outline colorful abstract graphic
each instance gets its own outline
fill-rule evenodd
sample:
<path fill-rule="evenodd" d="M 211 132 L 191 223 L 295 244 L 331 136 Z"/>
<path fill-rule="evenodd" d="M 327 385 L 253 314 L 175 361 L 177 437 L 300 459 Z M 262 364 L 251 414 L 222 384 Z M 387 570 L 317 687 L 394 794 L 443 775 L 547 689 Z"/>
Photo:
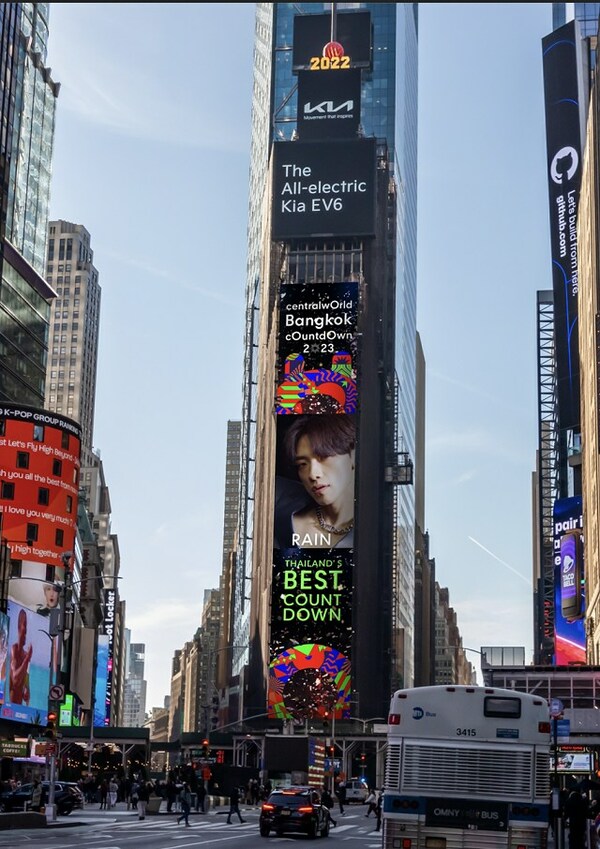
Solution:
<path fill-rule="evenodd" d="M 332 357 L 331 369 L 322 368 L 305 371 L 305 360 L 301 354 L 293 354 L 287 357 L 284 368 L 285 378 L 277 388 L 276 399 L 276 414 L 300 414 L 307 413 L 320 414 L 355 413 L 357 405 L 357 390 L 352 368 L 352 358 L 348 352 L 336 352 Z"/>
<path fill-rule="evenodd" d="M 344 654 L 329 646 L 313 643 L 294 647 L 283 651 L 269 666 L 269 681 L 268 712 L 271 718 L 285 719 L 309 717 L 324 718 L 333 714 L 340 719 L 350 715 L 350 700 L 351 686 L 350 661 Z"/>

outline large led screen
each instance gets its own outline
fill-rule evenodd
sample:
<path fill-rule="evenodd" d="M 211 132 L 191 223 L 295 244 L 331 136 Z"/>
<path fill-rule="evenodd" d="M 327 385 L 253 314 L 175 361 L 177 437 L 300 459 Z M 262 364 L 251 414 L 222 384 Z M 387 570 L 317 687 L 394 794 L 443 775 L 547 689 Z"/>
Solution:
<path fill-rule="evenodd" d="M 272 236 L 274 240 L 284 240 L 297 237 L 336 236 L 352 235 L 357 236 L 373 236 L 375 227 L 375 140 L 371 138 L 341 141 L 301 142 L 278 142 L 273 145 L 273 179 Z"/>
<path fill-rule="evenodd" d="M 335 44 L 341 45 L 341 51 L 333 49 L 330 55 L 334 58 L 339 55 L 348 57 L 350 67 L 371 67 L 371 17 L 368 11 L 337 13 L 335 23 Z M 297 15 L 294 19 L 293 46 L 293 70 L 312 67 L 314 58 L 329 57 L 324 49 L 331 41 L 331 14 L 320 14 L 318 15 Z"/>
<path fill-rule="evenodd" d="M 357 358 L 356 329 L 358 302 L 358 282 L 305 285 L 290 284 L 281 286 L 279 316 L 279 373 L 276 397 L 276 413 L 281 414 L 308 414 L 355 413 L 357 408 L 356 365 Z"/>
<path fill-rule="evenodd" d="M 584 570 L 582 497 L 575 497 L 557 500 L 554 505 L 553 518 L 554 527 L 555 623 L 555 665 L 561 665 L 586 662 L 586 644 L 584 619 L 585 607 L 585 577 Z"/>
<path fill-rule="evenodd" d="M 96 664 L 95 689 L 94 692 L 94 727 L 102 727 L 109 725 L 110 715 L 110 701 L 107 701 L 108 674 L 109 652 L 109 638 L 105 635 L 99 635 L 97 639 Z"/>
<path fill-rule="evenodd" d="M 553 283 L 559 423 L 561 428 L 577 427 L 579 423 L 578 279 L 577 219 L 582 167 L 581 136 L 581 123 L 582 95 L 578 69 L 581 58 L 577 22 L 573 21 L 549 34 L 542 40 L 546 125 L 551 249 Z"/>
<path fill-rule="evenodd" d="M 48 633 L 48 619 L 9 600 L 8 605 L 9 632 L 4 689 L 4 703 L 0 709 L 0 716 L 4 719 L 44 725 L 47 721 L 52 643 Z"/>
<path fill-rule="evenodd" d="M 360 120 L 361 90 L 361 72 L 357 69 L 343 71 L 301 71 L 298 76 L 298 93 L 297 130 L 301 141 L 324 139 L 356 138 Z"/>
<path fill-rule="evenodd" d="M 6 689 L 7 666 L 9 650 L 9 632 L 10 622 L 7 614 L 0 612 L 0 706 L 4 705 Z"/>
<path fill-rule="evenodd" d="M 0 510 L 2 514 L 2 536 L 6 540 L 11 553 L 11 559 L 63 567 L 65 552 L 73 552 L 76 528 L 80 457 L 80 428 L 76 422 L 56 414 L 34 408 L 3 404 L 0 408 L 0 466 L 3 475 L 0 484 Z"/>
<path fill-rule="evenodd" d="M 279 549 L 348 549 L 353 548 L 356 427 L 355 417 L 350 415 L 302 415 L 277 418 L 276 492 L 275 499 L 275 535 L 274 548 Z"/>

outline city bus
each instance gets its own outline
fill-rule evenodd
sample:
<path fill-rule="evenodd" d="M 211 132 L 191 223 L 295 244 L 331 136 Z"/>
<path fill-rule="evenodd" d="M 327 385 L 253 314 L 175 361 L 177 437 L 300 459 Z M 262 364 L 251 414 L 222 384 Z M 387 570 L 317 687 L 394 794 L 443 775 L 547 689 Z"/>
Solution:
<path fill-rule="evenodd" d="M 548 702 L 541 697 L 506 689 L 469 686 L 438 685 L 399 690 L 392 697 L 389 712 L 383 810 L 383 849 L 547 849 L 550 790 L 550 723 Z"/>

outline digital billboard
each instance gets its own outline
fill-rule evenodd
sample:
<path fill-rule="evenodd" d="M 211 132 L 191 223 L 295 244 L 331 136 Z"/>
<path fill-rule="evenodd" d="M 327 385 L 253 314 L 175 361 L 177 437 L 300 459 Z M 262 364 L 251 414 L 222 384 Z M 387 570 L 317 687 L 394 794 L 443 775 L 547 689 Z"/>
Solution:
<path fill-rule="evenodd" d="M 375 222 L 375 138 L 312 142 L 278 142 L 273 145 L 273 176 L 272 239 L 277 240 L 314 236 L 370 236 L 374 234 Z"/>
<path fill-rule="evenodd" d="M 94 695 L 94 727 L 103 727 L 109 724 L 110 718 L 110 702 L 107 702 L 108 669 L 109 653 L 109 638 L 105 635 L 99 635 L 97 639 L 96 664 L 96 673 Z"/>
<path fill-rule="evenodd" d="M 75 422 L 54 413 L 29 407 L 3 404 L 0 408 L 0 466 L 2 473 L 0 484 L 0 510 L 2 514 L 2 535 L 6 540 L 11 553 L 11 559 L 46 564 L 59 568 L 63 566 L 63 554 L 73 552 L 76 528 L 80 458 L 80 426 Z"/>
<path fill-rule="evenodd" d="M 582 169 L 581 132 L 583 96 L 578 70 L 581 62 L 581 48 L 577 21 L 572 21 L 542 39 L 549 198 L 551 252 L 552 266 L 559 424 L 561 428 L 577 427 L 580 423 L 578 327 L 578 277 L 577 218 Z"/>
<path fill-rule="evenodd" d="M 554 505 L 553 516 L 554 529 L 553 544 L 554 549 L 555 645 L 555 653 L 554 664 L 586 663 L 586 645 L 584 615 L 585 611 L 585 588 L 582 496 L 557 500 Z"/>
<path fill-rule="evenodd" d="M 50 671 L 52 647 L 52 641 L 48 634 L 48 619 L 9 600 L 8 605 L 9 631 L 8 636 L 8 650 L 4 683 L 4 703 L 0 709 L 0 718 L 29 723 L 45 724 L 47 720 L 49 691 L 51 679 Z"/>
<path fill-rule="evenodd" d="M 361 84 L 361 73 L 359 69 L 340 71 L 300 71 L 298 78 L 298 95 L 297 132 L 301 141 L 322 139 L 356 138 L 360 122 Z"/>
<path fill-rule="evenodd" d="M 0 612 L 0 706 L 4 705 L 6 690 L 7 663 L 9 648 L 9 619 L 7 614 Z"/>
<path fill-rule="evenodd" d="M 114 656 L 115 623 L 116 609 L 116 591 L 113 589 L 106 589 L 104 593 L 104 626 L 108 649 L 107 664 L 105 710 L 105 724 L 109 726 L 111 717 L 112 701 L 113 668 Z"/>
<path fill-rule="evenodd" d="M 301 548 L 306 549 L 353 548 L 356 428 L 355 415 L 301 415 L 277 417 L 277 444 L 275 493 L 275 549 Z"/>
<path fill-rule="evenodd" d="M 329 50 L 324 49 L 331 44 L 331 14 L 307 15 L 297 15 L 294 19 L 292 66 L 294 71 L 304 68 L 308 69 L 315 66 L 315 59 L 348 57 L 348 67 L 370 68 L 371 64 L 372 40 L 371 17 L 368 11 L 337 13 L 335 21 L 335 44 L 340 46 Z"/>
<path fill-rule="evenodd" d="M 281 415 L 308 413 L 355 413 L 357 408 L 356 368 L 357 354 L 356 328 L 358 304 L 358 282 L 308 285 L 284 284 L 280 289 L 278 362 L 279 374 L 276 395 L 276 412 Z"/>

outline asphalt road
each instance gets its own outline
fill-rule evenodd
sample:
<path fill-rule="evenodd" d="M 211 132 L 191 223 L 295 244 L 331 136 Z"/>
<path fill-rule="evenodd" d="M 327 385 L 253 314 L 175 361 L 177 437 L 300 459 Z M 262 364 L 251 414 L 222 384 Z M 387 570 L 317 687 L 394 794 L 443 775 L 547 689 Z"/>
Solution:
<path fill-rule="evenodd" d="M 122 811 L 101 812 L 95 807 L 72 813 L 67 826 L 67 818 L 59 818 L 60 827 L 52 826 L 44 829 L 0 831 L 0 849 L 17 849 L 22 846 L 31 849 L 79 849 L 85 847 L 96 849 L 187 849 L 206 846 L 216 849 L 221 845 L 226 849 L 243 845 L 245 849 L 274 849 L 285 842 L 289 845 L 319 844 L 320 849 L 341 849 L 341 843 L 351 840 L 351 849 L 381 849 L 381 832 L 375 832 L 375 818 L 366 819 L 364 806 L 346 806 L 346 816 L 341 817 L 336 809 L 333 813 L 337 820 L 337 827 L 332 829 L 328 838 L 311 841 L 304 835 L 289 835 L 279 838 L 273 835 L 267 839 L 260 837 L 258 827 L 258 808 L 241 810 L 246 823 L 241 824 L 237 819 L 228 826 L 226 810 L 213 811 L 207 815 L 191 814 L 189 828 L 177 824 L 175 816 L 159 815 L 139 821 L 135 813 Z"/>

